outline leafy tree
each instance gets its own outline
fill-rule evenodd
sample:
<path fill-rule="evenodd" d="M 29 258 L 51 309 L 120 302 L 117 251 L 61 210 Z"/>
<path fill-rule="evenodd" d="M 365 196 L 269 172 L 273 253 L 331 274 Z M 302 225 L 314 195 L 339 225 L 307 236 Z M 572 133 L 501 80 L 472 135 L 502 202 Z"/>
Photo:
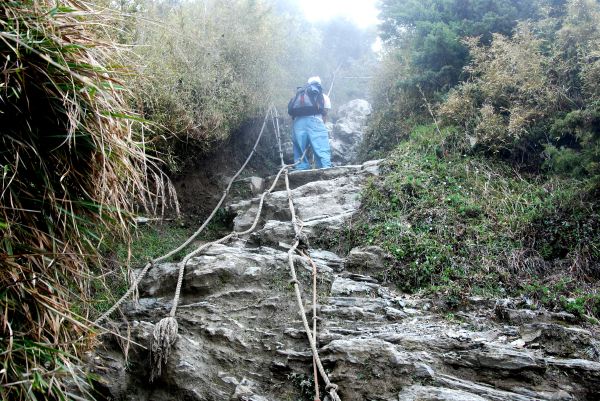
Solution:
<path fill-rule="evenodd" d="M 365 156 L 374 152 L 389 150 L 398 138 L 411 130 L 401 129 L 404 134 L 390 131 L 398 117 L 415 122 L 430 121 L 431 117 L 427 108 L 423 106 L 426 100 L 432 104 L 443 101 L 448 91 L 469 76 L 464 69 L 471 59 L 470 49 L 463 39 L 475 36 L 483 46 L 489 45 L 495 33 L 509 37 L 519 20 L 538 19 L 543 15 L 540 5 L 545 5 L 549 14 L 555 2 L 562 4 L 563 0 L 537 0 L 533 1 L 511 0 L 380 0 L 380 34 L 384 42 L 385 56 L 375 82 L 374 96 L 375 120 L 373 127 L 389 127 L 385 129 L 374 128 L 367 135 L 362 150 Z M 395 76 L 387 75 L 389 71 L 403 71 Z"/>
<path fill-rule="evenodd" d="M 517 21 L 536 16 L 536 2 L 517 0 L 381 0 L 381 38 L 392 46 L 405 42 L 411 55 L 411 63 L 415 68 L 416 75 L 407 80 L 412 84 L 418 84 L 432 92 L 441 89 L 447 89 L 459 82 L 462 69 L 469 59 L 468 49 L 461 41 L 463 37 L 481 36 L 483 43 L 489 43 L 493 33 L 510 34 Z"/>

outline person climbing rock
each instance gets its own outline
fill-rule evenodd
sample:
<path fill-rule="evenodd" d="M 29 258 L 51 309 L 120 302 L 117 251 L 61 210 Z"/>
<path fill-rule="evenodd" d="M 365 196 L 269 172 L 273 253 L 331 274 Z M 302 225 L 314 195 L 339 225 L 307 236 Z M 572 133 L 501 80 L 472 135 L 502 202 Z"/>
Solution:
<path fill-rule="evenodd" d="M 307 84 L 303 87 L 298 88 L 296 94 L 290 101 L 288 105 L 288 113 L 293 119 L 293 124 L 292 137 L 293 143 L 294 161 L 298 163 L 295 170 L 306 170 L 310 168 L 307 156 L 305 152 L 309 146 L 311 147 L 315 158 L 317 168 L 327 168 L 332 167 L 331 160 L 331 154 L 328 131 L 325 125 L 328 111 L 331 109 L 331 102 L 328 96 L 323 93 L 320 77 L 315 76 L 308 79 Z"/>

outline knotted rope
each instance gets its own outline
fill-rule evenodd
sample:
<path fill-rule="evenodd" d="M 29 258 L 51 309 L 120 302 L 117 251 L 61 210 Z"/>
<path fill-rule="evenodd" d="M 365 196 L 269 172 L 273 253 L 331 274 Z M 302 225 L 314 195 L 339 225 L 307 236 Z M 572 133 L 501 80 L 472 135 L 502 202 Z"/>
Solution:
<path fill-rule="evenodd" d="M 151 348 L 152 368 L 150 378 L 151 382 L 161 375 L 163 367 L 168 359 L 171 348 L 177 340 L 178 324 L 175 317 L 180 297 L 183 280 L 187 263 L 190 259 L 211 246 L 225 242 L 232 238 L 249 234 L 254 231 L 260 218 L 266 196 L 274 190 L 282 174 L 285 173 L 285 182 L 291 216 L 291 220 L 295 235 L 295 242 L 288 252 L 288 262 L 303 325 L 306 332 L 313 357 L 313 366 L 315 377 L 315 400 L 319 400 L 319 392 L 317 370 L 325 383 L 325 389 L 329 394 L 333 401 L 341 401 L 337 393 L 338 386 L 331 382 L 320 360 L 316 346 L 316 264 L 308 257 L 313 266 L 313 329 L 312 333 L 308 323 L 292 256 L 301 248 L 308 249 L 308 241 L 306 235 L 302 233 L 302 224 L 296 217 L 289 181 L 288 173 L 290 168 L 295 166 L 304 158 L 305 154 L 296 163 L 289 165 L 284 164 L 277 110 L 272 104 L 266 114 L 258 137 L 250 154 L 242 166 L 230 180 L 221 198 L 212 212 L 199 229 L 179 247 L 164 255 L 154 259 L 147 263 L 126 293 L 107 311 L 93 323 L 97 325 L 109 317 L 133 293 L 137 290 L 138 286 L 147 273 L 154 265 L 167 259 L 185 248 L 201 233 L 214 217 L 228 195 L 233 183 L 245 168 L 254 154 L 264 131 L 269 115 L 274 119 L 274 129 L 277 137 L 281 162 L 281 167 L 269 189 L 264 191 L 260 199 L 255 218 L 251 227 L 246 230 L 239 232 L 234 231 L 218 240 L 204 244 L 185 256 L 179 265 L 178 278 L 172 305 L 168 317 L 162 319 L 155 326 Z"/>
<path fill-rule="evenodd" d="M 313 260 L 308 254 L 301 250 L 300 253 L 303 256 L 309 261 L 312 267 L 312 291 L 313 301 L 312 305 L 313 319 L 313 339 L 316 344 L 317 336 L 317 302 L 317 267 Z M 315 401 L 320 401 L 319 395 L 320 396 L 318 380 L 318 372 L 316 362 L 313 355 L 313 372 L 315 391 Z"/>
<path fill-rule="evenodd" d="M 309 249 L 308 239 L 306 235 L 302 233 L 303 224 L 297 219 L 291 191 L 289 183 L 288 169 L 285 169 L 285 181 L 288 200 L 288 206 L 290 210 L 292 226 L 293 226 L 295 237 L 294 245 L 288 251 L 288 264 L 290 268 L 291 278 L 290 282 L 294 285 L 295 294 L 304 328 L 308 338 L 313 358 L 313 370 L 315 386 L 315 401 L 319 401 L 318 370 L 326 385 L 325 389 L 330 395 L 333 401 L 341 401 L 337 393 L 338 386 L 331 382 L 321 363 L 316 346 L 316 326 L 317 322 L 316 305 L 316 282 L 317 268 L 315 262 L 301 249 Z M 313 268 L 313 331 L 312 334 L 307 320 L 293 259 L 293 254 L 300 249 L 299 253 L 308 258 Z M 278 115 L 276 107 L 273 107 L 272 114 L 273 112 L 278 123 L 275 127 L 275 131 L 280 151 L 281 165 L 284 166 L 280 131 L 278 121 Z M 299 164 L 304 158 L 306 153 L 306 149 L 300 158 L 294 165 Z"/>
<path fill-rule="evenodd" d="M 263 192 L 260 199 L 256 214 L 251 227 L 246 230 L 239 232 L 234 231 L 227 235 L 217 240 L 202 245 L 185 256 L 179 264 L 178 278 L 172 305 L 170 312 L 168 317 L 162 319 L 155 325 L 151 349 L 152 361 L 152 369 L 150 377 L 150 382 L 160 376 L 163 366 L 168 359 L 169 353 L 177 338 L 177 333 L 178 325 L 175 317 L 180 298 L 181 290 L 186 266 L 189 260 L 211 246 L 225 242 L 232 238 L 249 234 L 254 231 L 260 219 L 264 205 L 264 200 L 274 189 L 278 183 L 282 173 L 294 165 L 284 165 L 279 171 L 269 189 Z"/>

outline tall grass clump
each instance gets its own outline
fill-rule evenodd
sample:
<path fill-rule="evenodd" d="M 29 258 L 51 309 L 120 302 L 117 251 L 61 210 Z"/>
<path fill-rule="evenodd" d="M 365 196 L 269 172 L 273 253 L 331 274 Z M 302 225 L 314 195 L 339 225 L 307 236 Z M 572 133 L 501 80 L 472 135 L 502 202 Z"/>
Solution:
<path fill-rule="evenodd" d="M 0 57 L 2 68 L 0 87 L 0 393 L 2 400 L 43 399 L 91 399 L 84 377 L 78 367 L 78 359 L 93 339 L 88 319 L 92 318 L 92 278 L 99 261 L 97 250 L 101 231 L 127 235 L 129 216 L 136 205 L 146 205 L 154 193 L 163 193 L 158 178 L 150 184 L 145 176 L 161 177 L 158 173 L 144 174 L 155 169 L 135 139 L 134 120 L 125 105 L 128 94 L 118 82 L 123 70 L 118 67 L 119 49 L 112 44 L 106 17 L 87 2 L 71 0 L 38 0 L 34 1 L 5 1 L 0 4 Z"/>

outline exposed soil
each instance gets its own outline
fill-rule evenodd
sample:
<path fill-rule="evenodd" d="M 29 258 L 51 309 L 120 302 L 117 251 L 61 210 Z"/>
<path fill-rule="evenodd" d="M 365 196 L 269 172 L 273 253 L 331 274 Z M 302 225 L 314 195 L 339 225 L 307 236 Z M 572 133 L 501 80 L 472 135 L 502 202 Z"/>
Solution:
<path fill-rule="evenodd" d="M 185 173 L 172 178 L 175 187 L 177 192 L 184 220 L 198 221 L 210 213 L 220 198 L 230 179 L 242 165 L 248 156 L 259 134 L 263 122 L 262 118 L 251 121 L 232 134 L 228 140 L 209 153 L 199 154 L 197 159 L 190 161 L 184 168 Z M 254 176 L 267 176 L 274 173 L 279 165 L 279 156 L 277 143 L 274 131 L 269 120 L 255 154 L 250 162 L 239 178 Z M 281 119 L 280 123 L 283 142 L 290 131 L 285 119 Z"/>

